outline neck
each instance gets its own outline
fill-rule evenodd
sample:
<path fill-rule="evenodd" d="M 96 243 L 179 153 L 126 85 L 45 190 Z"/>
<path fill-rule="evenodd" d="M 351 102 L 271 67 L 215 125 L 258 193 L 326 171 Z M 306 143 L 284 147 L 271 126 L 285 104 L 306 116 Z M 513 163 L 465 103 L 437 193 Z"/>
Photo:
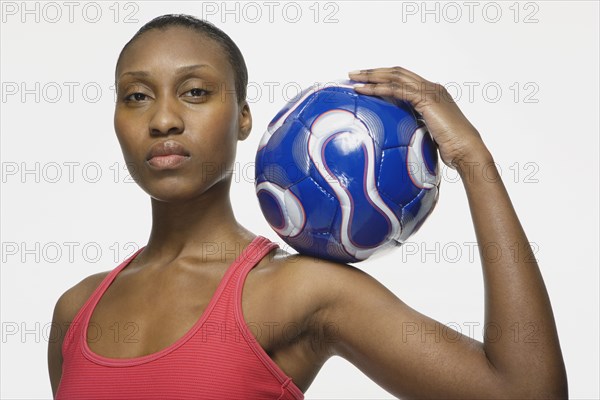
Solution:
<path fill-rule="evenodd" d="M 199 257 L 207 261 L 224 260 L 223 250 L 229 253 L 238 248 L 243 249 L 255 236 L 237 223 L 233 212 L 229 196 L 230 181 L 223 180 L 211 188 L 200 197 L 178 202 L 165 202 L 151 198 L 152 212 L 152 229 L 147 245 L 143 252 L 145 260 L 160 260 L 165 263 L 183 256 Z"/>

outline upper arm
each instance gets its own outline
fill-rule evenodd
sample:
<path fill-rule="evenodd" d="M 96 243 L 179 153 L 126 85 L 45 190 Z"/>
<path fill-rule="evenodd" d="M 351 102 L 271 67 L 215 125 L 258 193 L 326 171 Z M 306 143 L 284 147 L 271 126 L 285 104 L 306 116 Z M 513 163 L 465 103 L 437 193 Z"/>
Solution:
<path fill-rule="evenodd" d="M 364 272 L 349 266 L 330 264 L 320 266 L 318 291 L 324 305 L 318 314 L 319 326 L 327 326 L 329 330 L 328 348 L 331 355 L 339 355 L 352 363 L 378 384 L 396 396 L 409 397 L 450 398 L 497 397 L 505 388 L 485 354 L 482 343 L 460 333 L 412 309 L 376 280 Z"/>
<path fill-rule="evenodd" d="M 48 346 L 48 367 L 50 380 L 54 397 L 56 394 L 62 373 L 62 346 L 67 328 L 65 324 L 68 320 L 66 303 L 68 303 L 69 291 L 67 291 L 59 298 L 54 308 Z"/>
<path fill-rule="evenodd" d="M 88 277 L 69 289 L 60 296 L 56 303 L 54 308 L 48 346 L 48 369 L 53 395 L 55 397 L 62 375 L 62 347 L 68 328 L 78 312 L 101 281 L 106 275 L 105 271 Z"/>

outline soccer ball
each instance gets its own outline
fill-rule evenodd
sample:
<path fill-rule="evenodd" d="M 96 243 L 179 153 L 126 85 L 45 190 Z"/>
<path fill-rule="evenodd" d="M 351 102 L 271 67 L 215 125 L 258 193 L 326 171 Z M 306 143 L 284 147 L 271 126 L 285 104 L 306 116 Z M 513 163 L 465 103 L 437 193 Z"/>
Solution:
<path fill-rule="evenodd" d="M 383 249 L 398 246 L 419 229 L 436 204 L 440 179 L 436 147 L 422 120 L 409 103 L 359 94 L 353 89 L 350 80 L 325 85 L 317 84 L 304 90 L 284 107 L 271 121 L 260 142 L 255 164 L 255 187 L 261 209 L 268 223 L 283 240 L 300 253 L 345 263 L 360 262 Z"/>

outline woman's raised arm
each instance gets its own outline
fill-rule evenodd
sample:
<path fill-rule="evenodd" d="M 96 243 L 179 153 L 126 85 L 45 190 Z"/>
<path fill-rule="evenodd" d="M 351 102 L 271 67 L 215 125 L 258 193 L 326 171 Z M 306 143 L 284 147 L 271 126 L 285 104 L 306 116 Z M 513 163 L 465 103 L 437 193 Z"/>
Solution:
<path fill-rule="evenodd" d="M 477 131 L 460 111 L 443 86 L 430 82 L 403 68 L 395 67 L 351 72 L 350 78 L 363 84 L 357 85 L 357 92 L 370 95 L 389 96 L 409 101 L 423 117 L 439 149 L 443 161 L 459 171 L 467 194 L 481 256 L 485 290 L 485 331 L 483 343 L 471 339 L 413 310 L 366 274 L 354 269 L 337 270 L 335 281 L 325 273 L 322 277 L 329 285 L 330 300 L 321 313 L 321 318 L 336 327 L 335 340 L 331 341 L 331 353 L 347 358 L 383 387 L 398 396 L 438 398 L 568 398 L 567 378 L 551 305 L 541 274 L 528 241 L 490 154 Z M 516 328 L 522 335 L 509 334 Z"/>

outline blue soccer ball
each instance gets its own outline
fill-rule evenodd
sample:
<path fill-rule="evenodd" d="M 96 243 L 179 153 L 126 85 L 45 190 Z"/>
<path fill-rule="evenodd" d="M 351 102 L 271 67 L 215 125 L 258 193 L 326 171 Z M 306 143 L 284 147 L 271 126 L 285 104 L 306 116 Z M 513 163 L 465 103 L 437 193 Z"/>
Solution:
<path fill-rule="evenodd" d="M 270 123 L 260 142 L 255 165 L 255 187 L 261 209 L 269 224 L 283 240 L 300 253 L 345 263 L 361 262 L 382 249 L 397 246 L 418 230 L 436 205 L 440 180 L 437 149 L 422 120 L 408 103 L 359 94 L 353 90 L 351 81 L 325 85 L 315 85 L 304 90 L 284 107 Z"/>

